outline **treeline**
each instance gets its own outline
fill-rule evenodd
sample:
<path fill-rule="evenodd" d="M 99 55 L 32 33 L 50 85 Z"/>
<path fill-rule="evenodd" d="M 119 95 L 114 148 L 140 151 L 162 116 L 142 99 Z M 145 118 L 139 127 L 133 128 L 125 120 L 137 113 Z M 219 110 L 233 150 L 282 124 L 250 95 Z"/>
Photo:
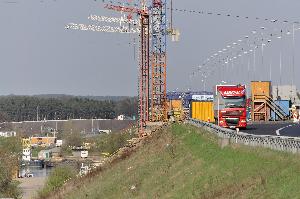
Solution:
<path fill-rule="evenodd" d="M 137 115 L 137 99 L 133 97 L 131 98 L 129 97 L 119 101 L 105 100 L 94 100 L 87 98 L 78 97 L 44 98 L 32 96 L 2 96 L 0 99 L 0 122 L 7 121 L 22 121 L 51 120 L 55 120 L 78 119 L 82 118 L 87 119 L 93 118 L 110 119 L 115 119 L 118 115 L 123 114 L 127 116 L 132 117 Z"/>
<path fill-rule="evenodd" d="M 76 96 L 72 95 L 58 94 L 43 94 L 39 95 L 33 95 L 33 97 L 35 97 L 47 99 L 52 98 L 56 99 L 69 98 L 74 98 L 74 97 L 82 99 L 89 99 L 99 101 L 121 101 L 126 99 L 130 97 L 126 96 Z"/>

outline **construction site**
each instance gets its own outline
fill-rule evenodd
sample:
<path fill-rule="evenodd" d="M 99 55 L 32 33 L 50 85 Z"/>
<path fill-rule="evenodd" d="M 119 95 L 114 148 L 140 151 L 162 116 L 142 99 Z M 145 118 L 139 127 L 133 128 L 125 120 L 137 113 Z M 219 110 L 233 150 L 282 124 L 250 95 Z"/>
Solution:
<path fill-rule="evenodd" d="M 167 85 L 168 51 L 167 44 L 171 39 L 171 42 L 180 42 L 180 29 L 176 28 L 173 22 L 176 18 L 173 12 L 198 13 L 212 15 L 216 14 L 174 8 L 171 0 L 167 6 L 167 1 L 155 0 L 149 2 L 145 1 L 137 2 L 130 1 L 126 2 L 104 2 L 104 8 L 112 11 L 121 13 L 122 17 L 114 20 L 120 22 L 122 28 L 115 31 L 104 29 L 99 26 L 71 23 L 67 25 L 65 29 L 106 32 L 112 32 L 134 34 L 138 32 L 138 87 L 138 130 L 141 137 L 147 135 L 147 126 L 170 121 L 183 121 L 190 118 L 216 124 L 225 128 L 238 129 L 247 129 L 247 126 L 255 125 L 255 129 L 259 131 L 253 133 L 264 133 L 265 129 L 261 122 L 292 121 L 299 124 L 299 107 L 300 103 L 299 92 L 294 84 L 295 80 L 295 36 L 299 23 L 291 22 L 291 30 L 268 30 L 264 27 L 251 32 L 253 36 L 247 35 L 209 57 L 204 63 L 198 66 L 196 70 L 191 73 L 190 79 L 199 78 L 203 84 L 203 90 L 199 90 L 183 92 L 168 92 Z M 280 42 L 285 37 L 291 37 L 293 44 L 291 85 L 282 85 L 282 54 L 280 50 L 280 84 L 272 85 L 272 81 L 264 81 L 259 71 L 255 71 L 260 58 L 257 59 L 259 48 L 261 48 L 261 68 L 265 65 L 264 54 L 268 45 L 272 48 L 271 44 L 276 37 Z M 237 59 L 243 59 L 244 55 L 248 61 L 248 67 L 243 71 L 249 75 L 244 81 L 232 79 L 226 79 L 226 73 L 235 71 L 234 65 Z M 92 16 L 88 18 L 98 22 L 113 21 L 112 18 L 101 16 Z M 211 88 L 207 88 L 206 84 L 212 73 L 220 74 L 219 78 L 210 81 Z M 279 21 L 265 18 L 266 23 L 274 23 Z M 258 81 L 252 81 L 250 75 L 255 79 L 262 79 Z M 263 126 L 260 132 L 256 125 Z M 253 64 L 253 71 L 250 70 L 250 64 Z M 270 66 L 270 79 L 272 76 L 272 71 Z M 284 129 L 290 128 L 289 123 Z M 223 16 L 219 12 L 216 16 Z M 243 16 L 234 16 L 238 19 Z M 250 60 L 253 54 L 254 60 Z M 289 136 L 289 132 L 284 134 Z"/>
<path fill-rule="evenodd" d="M 10 122 L 12 131 L 1 132 L 0 137 L 18 137 L 18 132 L 22 132 L 22 155 L 18 171 L 13 175 L 20 179 L 25 198 L 51 198 L 297 198 L 299 194 L 300 113 L 299 68 L 297 34 L 300 29 L 300 24 L 297 20 L 255 16 L 246 12 L 242 15 L 229 11 L 219 11 L 196 7 L 184 8 L 182 3 L 172 0 L 151 0 L 99 1 L 95 0 L 95 4 L 103 10 L 101 14 L 91 14 L 82 22 L 69 22 L 72 18 L 64 19 L 63 33 L 70 35 L 69 42 L 89 37 L 93 33 L 99 37 L 112 38 L 113 42 L 119 42 L 116 48 L 131 51 L 123 55 L 115 54 L 111 57 L 101 57 L 101 68 L 118 60 L 123 66 L 130 65 L 137 69 L 136 86 L 130 89 L 135 91 L 137 102 L 137 118 L 124 119 L 126 115 L 121 115 L 114 119 L 103 119 L 95 118 L 62 120 Z M 234 28 L 225 37 L 228 28 L 213 29 L 215 34 L 224 32 L 224 36 L 212 38 L 213 33 L 205 28 L 217 22 L 221 23 L 226 22 L 231 25 L 235 23 L 256 24 L 236 39 L 232 39 Z M 54 167 L 40 183 L 29 182 L 26 178 L 36 177 L 25 169 L 33 163 L 40 164 L 44 167 Z M 132 76 L 112 69 L 111 81 L 103 83 L 101 87 L 108 89 L 116 84 L 119 90 L 125 89 L 127 78 L 133 80 Z M 73 166 L 75 171 L 64 170 L 68 175 L 55 173 L 62 165 Z M 65 176 L 55 185 L 51 184 L 51 171 L 56 176 Z M 100 61 L 95 57 L 80 63 L 80 71 L 84 64 Z M 215 48 L 214 39 L 223 45 L 208 52 L 207 48 Z M 200 46 L 196 43 L 200 40 L 208 42 L 211 46 Z M 188 38 L 188 32 L 194 32 L 198 34 L 196 38 Z M 74 49 L 70 57 L 76 61 L 75 45 L 70 45 Z M 37 131 L 47 132 L 47 136 L 33 135 Z M 123 58 L 133 52 L 133 60 Z M 203 16 L 201 27 L 198 23 L 198 16 Z M 208 34 L 206 38 L 198 35 L 202 31 Z M 190 40 L 189 44 L 181 44 L 182 39 Z M 104 44 L 101 48 L 113 49 L 114 45 L 108 47 Z M 182 20 L 187 16 L 194 16 L 189 20 Z M 180 64 L 182 70 L 175 71 Z M 195 66 L 185 66 L 192 62 Z M 110 76 L 104 71 L 102 76 Z M 220 40 L 227 38 L 230 42 Z M 125 40 L 117 40 L 124 36 Z M 199 58 L 203 60 L 199 65 Z M 91 46 L 95 45 L 89 40 Z"/>

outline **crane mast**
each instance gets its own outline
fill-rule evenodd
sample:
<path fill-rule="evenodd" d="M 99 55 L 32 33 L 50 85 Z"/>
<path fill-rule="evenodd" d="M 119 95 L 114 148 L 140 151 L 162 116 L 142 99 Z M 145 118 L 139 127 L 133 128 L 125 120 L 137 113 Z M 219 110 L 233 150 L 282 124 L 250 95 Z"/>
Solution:
<path fill-rule="evenodd" d="M 146 124 L 149 120 L 149 105 L 150 83 L 150 58 L 149 54 L 150 46 L 149 38 L 150 34 L 150 19 L 148 14 L 146 13 L 142 13 L 140 19 L 141 17 L 141 23 L 140 44 L 140 53 L 139 74 L 139 83 L 138 87 L 139 93 L 138 95 L 139 101 L 138 109 L 139 113 L 139 122 L 138 120 L 139 132 L 140 136 L 143 136 L 145 134 Z"/>
<path fill-rule="evenodd" d="M 139 15 L 141 24 L 139 37 L 140 39 L 140 49 L 138 88 L 138 100 L 139 98 L 138 109 L 139 119 L 138 124 L 140 136 L 144 136 L 147 122 L 159 122 L 167 120 L 167 104 L 166 93 L 167 63 L 167 47 L 166 43 L 167 31 L 166 6 L 166 0 L 152 0 L 150 6 L 147 6 L 146 1 L 144 0 L 141 3 L 141 8 L 133 7 L 128 7 L 117 5 L 113 5 L 109 4 L 105 6 L 108 9 L 117 11 L 130 13 L 129 18 L 132 18 L 131 14 L 134 13 Z M 151 45 L 149 44 L 151 39 Z"/>
<path fill-rule="evenodd" d="M 166 87 L 167 69 L 166 71 L 167 66 L 166 61 L 167 63 L 167 44 L 166 46 L 167 29 L 166 22 L 167 24 L 166 15 L 166 0 L 153 0 L 152 3 L 151 15 L 152 31 L 152 36 L 151 34 L 152 40 L 151 58 L 152 66 L 152 87 L 151 110 L 151 121 L 155 122 L 162 121 L 167 121 L 167 104 Z"/>

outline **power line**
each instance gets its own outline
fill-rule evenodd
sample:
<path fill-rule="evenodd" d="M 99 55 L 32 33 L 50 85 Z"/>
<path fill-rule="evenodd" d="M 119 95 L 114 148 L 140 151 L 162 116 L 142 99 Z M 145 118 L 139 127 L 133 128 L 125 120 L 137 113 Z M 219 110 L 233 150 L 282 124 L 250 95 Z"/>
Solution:
<path fill-rule="evenodd" d="M 201 11 L 191 10 L 187 9 L 173 8 L 173 11 L 181 12 L 186 13 L 193 14 L 197 14 L 206 15 L 224 17 L 228 17 L 236 19 L 240 19 L 249 20 L 266 22 L 275 23 L 290 23 L 299 24 L 300 22 L 298 21 L 286 20 L 282 20 L 274 18 L 253 17 L 244 16 L 228 13 L 226 14 L 218 12 L 205 11 Z M 169 10 L 172 8 L 166 8 Z"/>

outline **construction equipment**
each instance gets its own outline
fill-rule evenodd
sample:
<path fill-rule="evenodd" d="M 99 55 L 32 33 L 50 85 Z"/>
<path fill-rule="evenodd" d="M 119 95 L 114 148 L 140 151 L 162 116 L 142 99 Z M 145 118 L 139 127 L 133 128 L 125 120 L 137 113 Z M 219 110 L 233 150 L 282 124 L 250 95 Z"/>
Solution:
<path fill-rule="evenodd" d="M 152 0 L 151 18 L 152 26 L 152 32 L 151 36 L 152 40 L 151 59 L 152 65 L 152 88 L 151 111 L 151 119 L 153 122 L 162 121 L 167 121 L 167 104 L 166 81 L 166 68 L 167 66 L 166 61 L 167 57 L 166 40 L 167 33 L 166 4 L 166 0 Z"/>
<path fill-rule="evenodd" d="M 267 81 L 253 81 L 252 83 L 251 81 L 252 99 L 252 117 L 253 121 L 269 121 L 271 117 L 271 111 L 273 111 L 278 118 L 282 120 L 286 120 L 289 118 L 289 114 L 284 111 L 279 105 L 275 103 L 271 97 L 271 82 Z"/>
<path fill-rule="evenodd" d="M 147 122 L 150 121 L 154 122 L 165 121 L 167 120 L 167 108 L 166 85 L 166 59 L 167 55 L 166 48 L 167 24 L 166 13 L 166 0 L 153 0 L 150 6 L 146 5 L 145 1 L 142 2 L 140 8 L 134 7 L 129 7 L 107 4 L 105 8 L 116 11 L 129 13 L 129 18 L 131 18 L 133 13 L 138 14 L 140 18 L 141 29 L 140 30 L 140 50 L 139 73 L 139 83 L 138 87 L 139 101 L 139 120 L 138 124 L 140 137 L 144 135 Z M 150 46 L 150 40 L 152 41 Z M 149 107 L 151 102 L 151 108 Z M 150 66 L 150 61 L 151 63 L 151 69 Z M 150 74 L 150 69 L 151 71 L 151 77 Z M 151 93 L 151 99 L 150 96 L 150 91 Z"/>
<path fill-rule="evenodd" d="M 142 0 L 138 5 L 129 0 L 125 7 L 123 2 L 114 2 L 120 4 L 115 6 L 113 1 L 111 1 L 104 8 L 119 12 L 123 14 L 128 13 L 127 17 L 116 18 L 92 15 L 88 17 L 90 20 L 100 22 L 119 22 L 121 27 L 104 26 L 79 24 L 71 23 L 66 26 L 67 29 L 82 30 L 87 30 L 101 32 L 135 33 L 139 33 L 140 44 L 139 51 L 139 61 L 138 94 L 139 101 L 138 106 L 138 112 L 139 116 L 138 127 L 140 136 L 144 136 L 147 122 L 160 122 L 167 121 L 168 117 L 167 89 L 166 85 L 167 71 L 167 36 L 168 34 L 172 36 L 174 41 L 178 41 L 179 35 L 179 30 L 173 28 L 173 16 L 171 20 L 171 29 L 167 29 L 167 21 L 166 12 L 167 14 L 166 0 L 152 0 L 147 3 L 147 0 Z M 133 19 L 133 14 L 136 14 L 139 18 L 139 24 L 135 23 L 138 21 Z M 173 8 L 171 8 L 171 16 L 172 16 Z M 128 27 L 124 26 L 127 22 Z M 139 29 L 135 27 L 139 25 Z"/>
<path fill-rule="evenodd" d="M 31 148 L 31 139 L 29 138 L 23 138 L 22 141 L 22 146 L 24 149 L 29 148 Z"/>
<path fill-rule="evenodd" d="M 287 120 L 289 116 L 286 112 L 269 97 L 264 95 L 257 95 L 253 96 L 253 107 L 256 107 L 253 109 L 253 117 L 255 121 L 259 120 L 263 120 L 268 121 L 270 118 L 270 110 L 274 111 L 275 114 L 282 120 Z"/>
<path fill-rule="evenodd" d="M 183 103 L 182 99 L 177 99 L 179 100 L 170 100 L 168 103 L 168 118 L 174 118 L 175 121 L 179 122 L 184 120 L 185 118 Z"/>

